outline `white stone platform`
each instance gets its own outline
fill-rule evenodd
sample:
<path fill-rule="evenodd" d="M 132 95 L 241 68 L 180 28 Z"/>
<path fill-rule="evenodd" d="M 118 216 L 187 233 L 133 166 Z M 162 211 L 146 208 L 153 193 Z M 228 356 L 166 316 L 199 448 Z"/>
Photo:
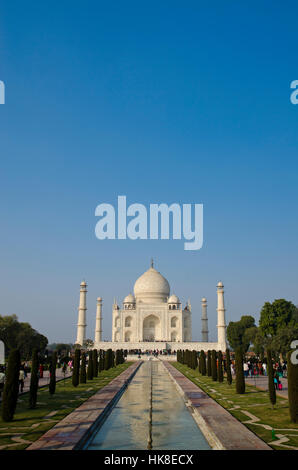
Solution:
<path fill-rule="evenodd" d="M 182 350 L 194 350 L 199 351 L 204 350 L 205 352 L 213 349 L 217 351 L 221 350 L 217 342 L 212 343 L 210 342 L 206 343 L 206 342 L 166 342 L 154 341 L 156 342 L 115 342 L 103 341 L 94 344 L 93 348 L 106 350 L 109 349 L 115 350 L 119 349 L 128 350 L 126 351 L 138 349 L 143 352 L 153 350 L 169 350 L 173 351 Z"/>

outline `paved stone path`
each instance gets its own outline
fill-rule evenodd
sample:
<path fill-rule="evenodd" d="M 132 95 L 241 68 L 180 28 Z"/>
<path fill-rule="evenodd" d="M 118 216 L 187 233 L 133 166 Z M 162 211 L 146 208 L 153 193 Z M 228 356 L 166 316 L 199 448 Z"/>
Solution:
<path fill-rule="evenodd" d="M 81 447 L 96 428 L 99 423 L 111 408 L 124 388 L 136 372 L 143 361 L 138 361 L 133 364 L 87 400 L 75 410 L 63 419 L 47 432 L 39 439 L 29 446 L 26 450 L 71 450 Z"/>
<path fill-rule="evenodd" d="M 247 383 L 253 385 L 262 390 L 268 391 L 268 377 L 266 376 L 257 376 L 254 380 L 254 377 L 249 377 L 245 379 Z M 281 378 L 281 380 L 283 388 L 282 390 L 278 390 L 277 389 L 276 394 L 284 398 L 288 398 L 288 386 L 287 379 L 285 378 Z"/>
<path fill-rule="evenodd" d="M 42 378 L 39 379 L 39 387 L 45 386 L 48 385 L 50 380 L 49 371 L 45 371 Z M 26 378 L 24 382 L 24 388 L 22 393 L 25 393 L 29 391 L 30 387 L 30 382 L 31 374 L 29 373 Z M 56 370 L 56 380 L 57 382 L 63 379 L 64 379 L 64 375 L 62 371 L 62 368 Z M 68 371 L 65 375 L 65 378 L 72 376 L 72 372 Z"/>
<path fill-rule="evenodd" d="M 202 431 L 213 448 L 229 450 L 271 450 L 271 448 L 254 434 L 214 400 L 167 361 L 162 361 L 165 367 L 192 408 L 197 418 Z"/>

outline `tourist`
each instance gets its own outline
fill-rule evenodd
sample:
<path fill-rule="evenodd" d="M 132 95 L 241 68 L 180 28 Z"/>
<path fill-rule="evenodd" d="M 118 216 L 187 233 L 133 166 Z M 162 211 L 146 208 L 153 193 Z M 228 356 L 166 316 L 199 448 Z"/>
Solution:
<path fill-rule="evenodd" d="M 263 371 L 263 375 L 266 376 L 267 374 L 267 365 L 264 361 L 262 365 Z"/>
<path fill-rule="evenodd" d="M 43 378 L 43 374 L 44 368 L 42 364 L 40 364 L 39 369 L 39 378 Z"/>
<path fill-rule="evenodd" d="M 0 399 L 4 388 L 5 378 L 4 368 L 1 365 L 0 368 Z"/>
<path fill-rule="evenodd" d="M 23 392 L 24 384 L 25 377 L 24 366 L 22 365 L 19 372 L 19 383 L 20 393 L 22 393 Z"/>
<path fill-rule="evenodd" d="M 243 366 L 244 374 L 246 378 L 248 377 L 249 369 L 249 367 L 247 363 L 245 362 Z"/>
<path fill-rule="evenodd" d="M 284 361 L 282 366 L 283 376 L 284 378 L 287 377 L 287 363 L 285 362 Z"/>

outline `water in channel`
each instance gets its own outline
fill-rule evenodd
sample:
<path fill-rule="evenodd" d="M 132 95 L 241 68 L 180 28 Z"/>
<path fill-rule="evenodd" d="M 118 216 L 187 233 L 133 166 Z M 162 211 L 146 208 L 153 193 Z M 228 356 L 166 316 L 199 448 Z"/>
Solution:
<path fill-rule="evenodd" d="M 143 449 L 182 450 L 211 449 L 186 406 L 175 385 L 160 361 L 151 360 L 143 363 L 114 408 L 101 427 L 94 435 L 87 448 L 89 450 L 134 450 Z M 149 423 L 152 416 L 152 425 Z"/>

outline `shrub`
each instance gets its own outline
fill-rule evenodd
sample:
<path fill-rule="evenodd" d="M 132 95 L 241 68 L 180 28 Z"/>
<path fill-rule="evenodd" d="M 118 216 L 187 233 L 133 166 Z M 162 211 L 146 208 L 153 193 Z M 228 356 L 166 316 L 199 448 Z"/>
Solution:
<path fill-rule="evenodd" d="M 212 351 L 208 350 L 207 355 L 207 373 L 208 377 L 211 377 L 212 375 L 211 358 L 211 352 Z"/>
<path fill-rule="evenodd" d="M 80 359 L 81 353 L 80 349 L 77 348 L 75 351 L 74 364 L 73 368 L 72 381 L 73 386 L 76 387 L 79 385 L 79 381 L 80 365 Z"/>
<path fill-rule="evenodd" d="M 220 350 L 218 353 L 218 382 L 223 382 L 223 358 L 222 353 Z"/>
<path fill-rule="evenodd" d="M 56 388 L 56 374 L 57 358 L 57 354 L 55 351 L 52 356 L 52 359 L 50 369 L 50 377 L 49 388 L 49 392 L 52 396 L 55 392 Z"/>
<path fill-rule="evenodd" d="M 86 374 L 86 355 L 83 351 L 82 354 L 81 360 L 80 373 L 80 377 L 79 379 L 80 383 L 86 384 L 87 379 Z"/>
<path fill-rule="evenodd" d="M 191 364 L 193 369 L 196 370 L 198 366 L 198 360 L 197 351 L 193 350 L 191 355 L 192 357 Z"/>
<path fill-rule="evenodd" d="M 93 361 L 93 373 L 94 377 L 97 377 L 98 375 L 98 354 L 96 349 L 94 349 L 93 352 L 93 357 L 92 355 Z"/>
<path fill-rule="evenodd" d="M 216 351 L 214 350 L 212 350 L 211 355 L 211 366 L 212 376 L 212 380 L 215 381 L 217 380 L 217 372 Z"/>
<path fill-rule="evenodd" d="M 104 369 L 107 370 L 109 370 L 112 366 L 112 360 L 113 362 L 112 353 L 112 349 L 107 349 L 109 350 L 105 351 L 104 365 Z"/>
<path fill-rule="evenodd" d="M 93 368 L 93 361 L 92 352 L 90 349 L 88 356 L 87 376 L 88 381 L 89 380 L 93 380 L 94 373 Z"/>
<path fill-rule="evenodd" d="M 238 347 L 235 352 L 235 359 L 236 379 L 236 393 L 240 394 L 244 394 L 245 392 L 245 381 L 243 367 L 243 355 L 242 348 Z"/>
<path fill-rule="evenodd" d="M 287 354 L 288 379 L 288 396 L 289 404 L 290 418 L 292 423 L 298 423 L 298 364 L 293 364 L 291 360 L 291 355 L 293 351 Z"/>
<path fill-rule="evenodd" d="M 202 349 L 201 354 L 202 358 L 201 373 L 204 376 L 206 376 L 206 356 L 204 351 Z"/>
<path fill-rule="evenodd" d="M 230 386 L 232 383 L 232 376 L 231 369 L 230 352 L 228 348 L 226 351 L 226 359 L 227 377 L 227 382 Z"/>
<path fill-rule="evenodd" d="M 20 359 L 20 353 L 18 349 L 13 349 L 9 354 L 7 370 L 2 402 L 2 417 L 3 421 L 7 422 L 12 421 L 15 411 L 17 403 L 19 388 L 19 383 Z"/>
<path fill-rule="evenodd" d="M 272 405 L 273 408 L 276 403 L 276 392 L 274 384 L 274 375 L 272 359 L 272 353 L 271 349 L 268 348 L 266 354 L 267 352 L 267 363 L 268 383 L 268 388 L 270 401 Z"/>
<path fill-rule="evenodd" d="M 29 408 L 33 410 L 36 406 L 37 399 L 38 385 L 39 380 L 38 373 L 39 364 L 38 355 L 38 351 L 34 348 L 32 355 L 31 377 L 30 380 L 29 401 Z"/>
<path fill-rule="evenodd" d="M 104 351 L 100 349 L 99 354 L 99 371 L 100 373 L 103 369 L 104 371 Z"/>

